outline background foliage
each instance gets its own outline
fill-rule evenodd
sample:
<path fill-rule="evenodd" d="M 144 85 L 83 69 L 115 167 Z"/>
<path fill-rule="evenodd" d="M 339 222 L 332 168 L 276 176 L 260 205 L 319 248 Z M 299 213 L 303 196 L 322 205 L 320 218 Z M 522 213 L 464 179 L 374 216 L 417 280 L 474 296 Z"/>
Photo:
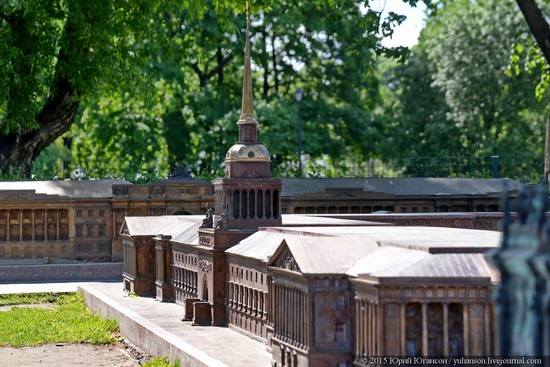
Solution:
<path fill-rule="evenodd" d="M 472 160 L 488 160 L 492 155 L 529 156 L 543 155 L 544 117 L 548 109 L 547 69 L 513 0 L 489 0 L 425 1 L 428 5 L 426 23 L 417 46 L 410 49 L 387 49 L 380 43 L 404 17 L 390 12 L 385 17 L 369 8 L 367 1 L 301 0 L 254 1 L 250 20 L 256 114 L 261 125 L 259 138 L 271 151 L 275 175 L 298 176 L 296 88 L 304 90 L 301 113 L 306 174 L 312 176 L 386 174 L 371 167 L 384 165 L 397 175 L 420 175 L 422 168 L 403 166 L 404 158 L 468 157 Z M 5 134 L 35 128 L 35 117 L 59 72 L 69 77 L 77 92 L 78 111 L 70 130 L 45 149 L 34 163 L 34 177 L 122 177 L 134 181 L 165 178 L 178 165 L 186 165 L 196 177 L 212 178 L 220 175 L 225 152 L 237 139 L 236 121 L 240 112 L 245 19 L 243 1 L 126 2 L 122 5 L 108 0 L 92 5 L 79 0 L 40 2 L 28 0 L 0 4 L 1 33 L 0 58 L 8 66 L 1 77 L 0 106 L 0 127 Z M 10 15 L 22 21 L 18 28 L 8 24 Z M 20 43 L 22 36 L 34 42 Z M 549 4 L 542 4 L 547 15 Z M 477 171 L 472 175 L 491 175 Z M 419 1 L 403 0 L 414 5 Z"/>

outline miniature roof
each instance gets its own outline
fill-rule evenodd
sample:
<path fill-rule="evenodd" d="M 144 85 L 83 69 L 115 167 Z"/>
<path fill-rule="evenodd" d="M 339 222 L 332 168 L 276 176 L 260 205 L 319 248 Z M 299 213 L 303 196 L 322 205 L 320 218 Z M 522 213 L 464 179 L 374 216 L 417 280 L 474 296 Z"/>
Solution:
<path fill-rule="evenodd" d="M 443 280 L 448 281 L 455 279 L 465 282 L 479 281 L 486 282 L 498 280 L 498 275 L 486 260 L 483 254 L 459 254 L 455 253 L 445 254 L 431 254 L 409 249 L 386 247 L 378 250 L 364 257 L 345 273 L 348 275 L 381 283 L 402 282 L 404 277 L 409 280 L 422 278 L 422 282 L 437 281 Z"/>
<path fill-rule="evenodd" d="M 186 222 L 186 226 L 184 227 L 182 222 L 178 227 L 180 231 L 172 236 L 172 242 L 182 243 L 187 244 L 194 245 L 198 245 L 198 230 L 202 223 L 203 216 L 200 216 L 200 218 L 192 222 Z"/>
<path fill-rule="evenodd" d="M 292 237 L 292 235 L 287 235 L 264 231 L 260 229 L 260 230 L 240 242 L 236 245 L 225 251 L 228 254 L 237 255 L 254 259 L 267 263 L 284 241 L 286 237 Z"/>
<path fill-rule="evenodd" d="M 381 247 L 361 259 L 345 273 L 356 277 L 360 274 L 368 274 L 383 271 L 389 268 L 400 269 L 404 267 L 407 267 L 431 255 L 427 252 L 423 251 L 406 249 L 394 247 Z"/>
<path fill-rule="evenodd" d="M 121 233 L 128 234 L 132 236 L 154 236 L 158 234 L 172 234 L 163 232 L 172 225 L 179 222 L 194 222 L 201 221 L 203 217 L 197 215 L 193 216 L 189 216 L 134 216 L 126 216 L 121 229 Z M 174 229 L 169 229 L 170 231 L 174 231 Z"/>
<path fill-rule="evenodd" d="M 261 144 L 241 144 L 237 143 L 232 146 L 226 154 L 225 162 L 242 161 L 248 161 L 252 162 L 259 161 L 270 161 L 271 159 L 270 154 L 267 148 Z"/>
<path fill-rule="evenodd" d="M 3 181 L 0 185 L 0 190 L 33 190 L 38 194 L 58 195 L 67 196 L 74 198 L 109 198 L 113 196 L 111 187 L 115 184 L 131 184 L 130 182 L 119 179 L 107 179 L 105 180 L 93 180 L 71 181 Z"/>
<path fill-rule="evenodd" d="M 282 196 L 307 195 L 324 192 L 328 190 L 358 190 L 368 192 L 375 192 L 393 195 L 466 195 L 499 194 L 506 190 L 518 190 L 521 184 L 511 179 L 479 179 L 457 178 L 344 178 L 333 179 L 313 178 L 304 179 L 296 178 L 282 178 L 283 186 Z"/>
<path fill-rule="evenodd" d="M 320 235 L 340 237 L 364 237 L 374 239 L 381 247 L 390 246 L 420 250 L 432 253 L 466 253 L 483 252 L 500 245 L 501 233 L 496 231 L 435 227 L 395 226 L 364 226 L 342 227 L 304 227 L 271 228 L 270 230 L 282 233 L 291 234 L 307 233 L 311 235 Z"/>
<path fill-rule="evenodd" d="M 168 225 L 160 230 L 157 234 L 166 235 L 170 235 L 172 241 L 185 243 L 190 244 L 198 238 L 198 229 L 202 223 L 202 221 L 198 219 L 190 218 L 185 218 L 189 216 L 180 216 L 179 220 Z M 191 236 L 188 234 L 192 234 Z"/>
<path fill-rule="evenodd" d="M 376 226 L 380 225 L 387 226 L 392 226 L 393 224 L 374 222 L 370 221 L 349 219 L 337 218 L 329 216 L 315 215 L 289 214 L 283 214 L 282 217 L 283 227 L 309 226 L 368 226 Z"/>
<path fill-rule="evenodd" d="M 212 185 L 210 181 L 203 180 L 194 178 L 182 178 L 177 177 L 171 178 L 156 181 L 144 184 L 139 184 L 137 185 L 150 186 L 171 186 L 175 185 L 196 186 L 210 186 Z"/>
<path fill-rule="evenodd" d="M 294 258 L 302 274 L 308 275 L 337 274 L 343 274 L 360 259 L 378 248 L 377 243 L 371 239 L 362 237 L 360 238 L 347 238 L 303 236 L 285 236 L 285 240 L 283 246 L 279 247 L 277 254 L 273 258 L 269 260 L 268 265 L 274 265 L 286 246 Z"/>

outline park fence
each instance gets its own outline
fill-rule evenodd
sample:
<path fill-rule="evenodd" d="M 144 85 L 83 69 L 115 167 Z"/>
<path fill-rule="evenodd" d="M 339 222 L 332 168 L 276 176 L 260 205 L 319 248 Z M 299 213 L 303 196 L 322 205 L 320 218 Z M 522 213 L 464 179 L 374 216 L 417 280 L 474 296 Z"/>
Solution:
<path fill-rule="evenodd" d="M 323 177 L 327 178 L 416 177 L 480 178 L 509 178 L 528 183 L 540 183 L 543 176 L 544 156 L 522 155 L 495 155 L 483 157 L 412 157 L 404 158 L 356 160 L 351 158 L 338 160 L 319 160 L 307 159 L 302 162 L 302 173 L 297 162 L 276 160 L 272 161 L 273 177 Z M 161 172 L 157 169 L 145 169 L 141 167 L 116 167 L 97 169 L 90 169 L 84 166 L 65 163 L 61 169 L 57 169 L 45 171 L 33 171 L 33 178 L 39 180 L 57 180 L 70 179 L 74 180 L 116 178 L 122 178 L 131 182 L 142 183 L 160 180 L 172 177 L 176 178 L 197 177 L 207 180 L 211 180 L 224 174 L 223 167 L 216 163 L 216 167 L 196 167 L 185 161 L 171 169 L 171 173 Z M 2 179 L 14 179 L 11 177 L 2 177 Z"/>
<path fill-rule="evenodd" d="M 305 168 L 303 173 L 296 172 L 295 175 L 305 177 L 384 177 L 388 178 L 397 177 L 438 177 L 461 178 L 510 178 L 525 182 L 533 183 L 540 182 L 543 176 L 544 162 L 544 156 L 522 155 L 493 155 L 495 156 L 477 157 L 414 157 L 387 159 L 383 161 L 378 159 L 370 159 L 363 161 L 359 161 L 352 159 L 345 159 L 328 165 L 322 162 L 316 162 L 308 161 L 304 163 Z M 291 175 L 285 175 L 285 170 L 281 170 L 282 177 Z"/>

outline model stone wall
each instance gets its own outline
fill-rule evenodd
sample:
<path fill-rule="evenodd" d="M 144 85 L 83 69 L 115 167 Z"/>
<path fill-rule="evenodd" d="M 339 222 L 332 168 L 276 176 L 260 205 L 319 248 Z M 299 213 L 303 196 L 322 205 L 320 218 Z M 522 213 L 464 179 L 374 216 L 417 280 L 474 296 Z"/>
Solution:
<path fill-rule="evenodd" d="M 57 262 L 101 262 L 122 261 L 123 251 L 122 239 L 119 232 L 126 216 L 157 216 L 169 214 L 181 215 L 202 213 L 205 203 L 213 201 L 213 185 L 208 181 L 190 180 L 169 180 L 143 185 L 135 185 L 121 180 L 8 182 L 0 186 L 0 262 L 11 263 L 15 261 L 30 263 Z"/>

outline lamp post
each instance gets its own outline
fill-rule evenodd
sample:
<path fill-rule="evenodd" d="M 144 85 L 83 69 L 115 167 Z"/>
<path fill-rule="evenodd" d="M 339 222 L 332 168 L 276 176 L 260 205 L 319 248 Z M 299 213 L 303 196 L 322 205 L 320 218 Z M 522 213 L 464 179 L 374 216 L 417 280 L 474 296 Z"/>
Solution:
<path fill-rule="evenodd" d="M 295 96 L 297 104 L 297 131 L 298 145 L 298 160 L 299 174 L 301 178 L 303 176 L 302 161 L 301 159 L 302 155 L 302 133 L 301 110 L 301 102 L 303 94 L 302 89 L 298 88 L 295 93 Z"/>

